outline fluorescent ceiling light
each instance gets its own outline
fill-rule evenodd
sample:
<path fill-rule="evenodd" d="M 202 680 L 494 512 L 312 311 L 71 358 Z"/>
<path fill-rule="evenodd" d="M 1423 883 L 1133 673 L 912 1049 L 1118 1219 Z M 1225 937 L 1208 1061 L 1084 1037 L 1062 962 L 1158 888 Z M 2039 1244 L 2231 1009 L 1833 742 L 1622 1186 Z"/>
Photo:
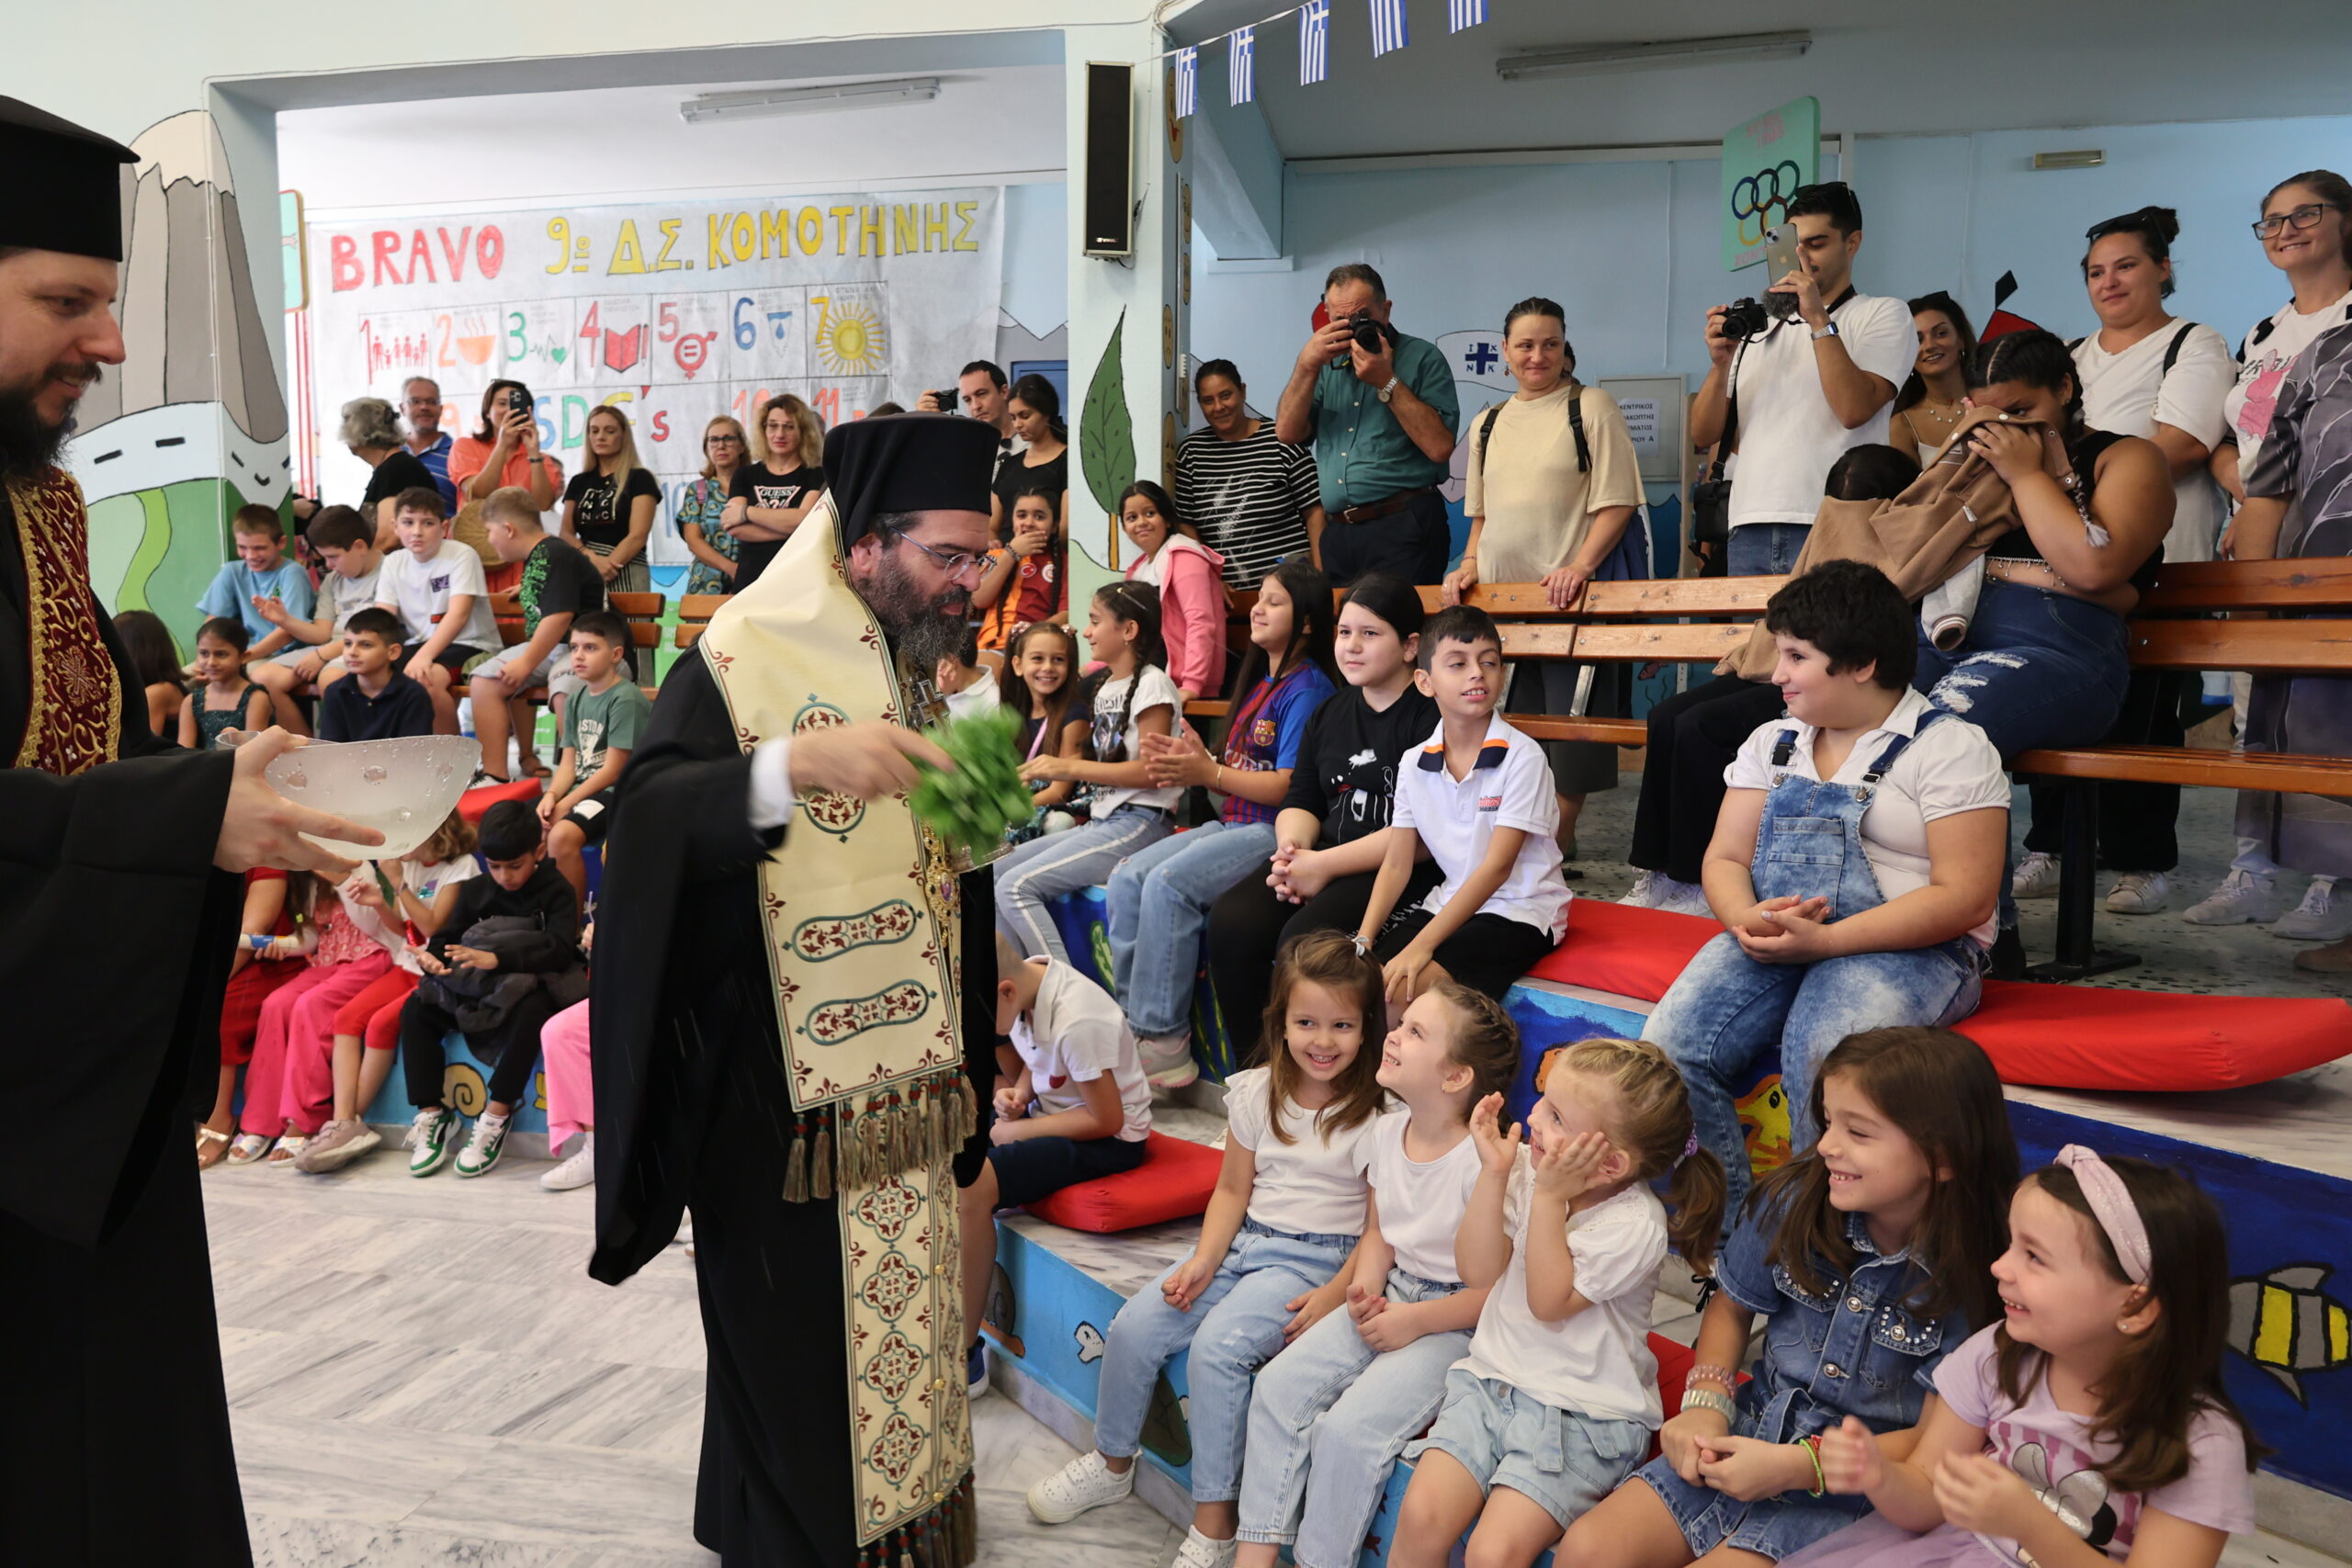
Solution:
<path fill-rule="evenodd" d="M 680 117 L 688 124 L 866 107 L 876 107 L 936 99 L 941 84 L 937 77 L 912 77 L 814 86 L 776 88 L 745 92 L 705 94 L 680 103 Z"/>
<path fill-rule="evenodd" d="M 1804 56 L 1813 42 L 1809 30 L 1790 31 L 1628 43 L 1571 46 L 1520 51 L 1497 57 L 1496 72 L 1504 81 L 1536 75 L 1591 74 L 1618 70 L 1636 70 L 1756 60 L 1790 59 Z"/>

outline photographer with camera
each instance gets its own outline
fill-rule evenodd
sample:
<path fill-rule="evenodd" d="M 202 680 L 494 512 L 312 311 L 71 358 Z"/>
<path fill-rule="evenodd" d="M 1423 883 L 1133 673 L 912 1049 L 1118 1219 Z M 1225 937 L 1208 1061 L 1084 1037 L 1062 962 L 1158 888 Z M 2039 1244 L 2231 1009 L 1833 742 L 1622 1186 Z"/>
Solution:
<path fill-rule="evenodd" d="M 1909 311 L 1901 299 L 1859 295 L 1850 279 L 1862 235 L 1859 199 L 1844 182 L 1823 182 L 1796 190 L 1785 212 L 1795 231 L 1800 265 L 1770 285 L 1768 303 L 1747 300 L 1711 309 L 1706 328 L 1712 368 L 1690 402 L 1690 431 L 1694 447 L 1723 446 L 1717 471 L 1729 468 L 1729 488 L 1700 486 L 1692 500 L 1692 540 L 1724 553 L 1730 575 L 1782 575 L 1791 571 L 1816 512 L 1829 468 L 1846 450 L 1888 440 L 1888 407 L 1913 364 L 1915 344 Z"/>
<path fill-rule="evenodd" d="M 1346 264 L 1331 269 L 1323 296 L 1329 321 L 1307 339 L 1277 406 L 1276 434 L 1285 445 L 1313 446 L 1327 525 L 1320 539 L 1322 565 L 1340 585 L 1368 571 L 1389 571 L 1419 585 L 1436 585 L 1443 576 L 1452 546 L 1446 509 L 1436 487 L 1446 479 L 1460 417 L 1453 376 L 1442 354 L 1431 343 L 1400 333 L 1388 323 L 1392 307 L 1378 272 L 1364 264 Z"/>
<path fill-rule="evenodd" d="M 976 360 L 964 367 L 956 389 L 927 390 L 919 398 L 916 412 L 957 413 L 959 401 L 964 415 L 995 426 L 1000 437 L 994 472 L 1001 474 L 1006 458 L 1023 450 L 1025 446 L 1016 433 L 1009 403 L 1006 371 L 989 360 Z"/>

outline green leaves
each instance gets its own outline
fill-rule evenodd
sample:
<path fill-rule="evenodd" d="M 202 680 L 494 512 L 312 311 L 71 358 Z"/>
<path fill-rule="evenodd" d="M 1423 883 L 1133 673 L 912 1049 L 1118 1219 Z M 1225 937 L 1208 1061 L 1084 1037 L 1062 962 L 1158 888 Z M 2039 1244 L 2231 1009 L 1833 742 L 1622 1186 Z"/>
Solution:
<path fill-rule="evenodd" d="M 909 797 L 917 817 L 946 840 L 977 853 L 996 845 L 1010 824 L 1026 820 L 1032 812 L 1030 791 L 1019 777 L 1018 715 L 1010 707 L 999 707 L 970 717 L 954 720 L 930 733 L 956 763 L 952 772 L 925 769 Z"/>
<path fill-rule="evenodd" d="M 1080 415 L 1079 446 L 1082 470 L 1091 495 L 1105 513 L 1116 518 L 1119 496 L 1136 476 L 1133 423 L 1125 389 L 1122 358 L 1125 313 L 1123 310 L 1088 386 Z"/>

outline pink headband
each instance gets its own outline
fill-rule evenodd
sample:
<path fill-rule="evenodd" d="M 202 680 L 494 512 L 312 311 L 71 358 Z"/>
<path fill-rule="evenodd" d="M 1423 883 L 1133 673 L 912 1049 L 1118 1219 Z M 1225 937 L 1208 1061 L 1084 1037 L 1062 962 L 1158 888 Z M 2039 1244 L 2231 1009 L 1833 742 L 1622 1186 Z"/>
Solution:
<path fill-rule="evenodd" d="M 2078 1145 L 2068 1145 L 2060 1150 L 2054 1162 L 2073 1172 L 2095 1217 L 2107 1236 L 2128 1280 L 2138 1285 L 2147 1282 L 2151 1260 L 2149 1244 L 2143 1222 L 2120 1178 L 2096 1152 Z"/>

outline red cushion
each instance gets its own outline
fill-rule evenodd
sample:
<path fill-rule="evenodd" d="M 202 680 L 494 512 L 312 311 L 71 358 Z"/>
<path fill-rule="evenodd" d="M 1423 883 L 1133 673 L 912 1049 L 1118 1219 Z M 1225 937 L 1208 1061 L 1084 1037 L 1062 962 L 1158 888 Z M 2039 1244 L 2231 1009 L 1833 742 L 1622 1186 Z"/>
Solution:
<path fill-rule="evenodd" d="M 517 800 L 535 804 L 542 793 L 542 782 L 537 779 L 524 778 L 503 784 L 486 785 L 466 791 L 460 797 L 458 809 L 467 821 L 478 824 L 481 817 L 492 805 L 505 800 Z"/>
<path fill-rule="evenodd" d="M 1979 1010 L 1956 1027 L 1984 1048 L 2005 1083 L 2063 1089 L 2176 1092 L 2236 1087 L 2270 1080 L 2352 1053 L 2352 1005 L 2337 999 L 2205 996 L 1987 980 Z M 1655 1002 L 1721 925 L 1711 919 L 1633 908 L 1580 897 L 1570 904 L 1568 933 L 1562 945 L 1529 971 L 1535 977 Z"/>
<path fill-rule="evenodd" d="M 1223 1157 L 1219 1149 L 1155 1132 L 1148 1134 L 1144 1161 L 1132 1170 L 1068 1187 L 1027 1206 L 1028 1213 L 1066 1228 L 1098 1233 L 1114 1233 L 1204 1213 L 1217 1179 Z"/>

